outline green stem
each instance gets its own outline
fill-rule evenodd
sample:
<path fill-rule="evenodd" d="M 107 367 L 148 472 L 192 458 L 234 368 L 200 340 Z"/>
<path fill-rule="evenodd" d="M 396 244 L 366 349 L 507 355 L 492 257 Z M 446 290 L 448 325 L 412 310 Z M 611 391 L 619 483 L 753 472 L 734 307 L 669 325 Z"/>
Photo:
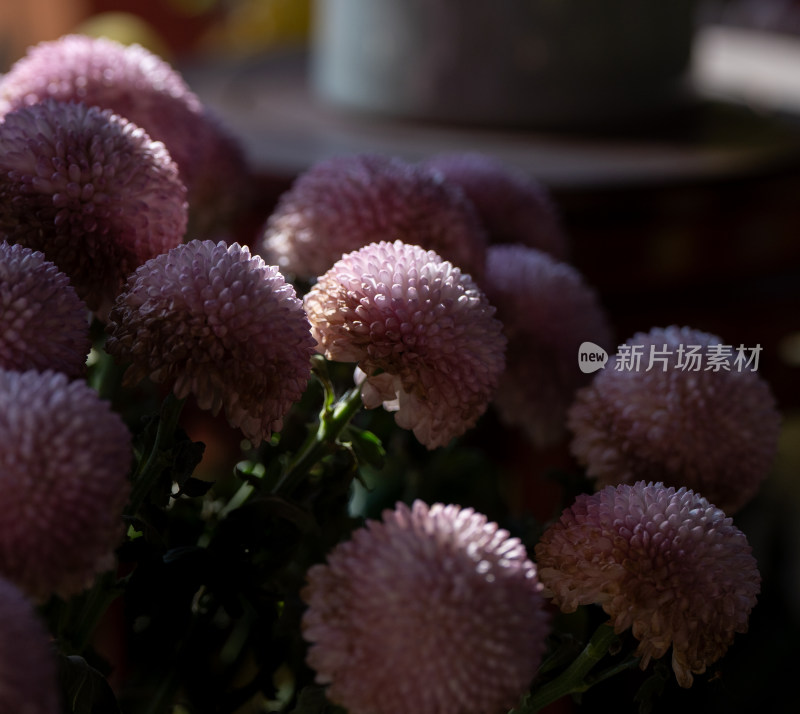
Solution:
<path fill-rule="evenodd" d="M 226 517 L 232 512 L 244 504 L 249 498 L 256 488 L 252 483 L 245 481 L 240 486 L 228 502 L 219 512 L 219 518 L 222 519 Z"/>
<path fill-rule="evenodd" d="M 360 385 L 349 390 L 335 404 L 330 405 L 327 401 L 322 411 L 316 432 L 312 433 L 289 464 L 286 470 L 272 489 L 273 494 L 289 495 L 315 464 L 334 448 L 338 438 L 362 406 Z"/>
<path fill-rule="evenodd" d="M 66 604 L 60 616 L 57 630 L 59 638 L 63 644 L 67 653 L 82 654 L 88 645 L 100 620 L 112 602 L 121 594 L 122 590 L 117 583 L 115 573 L 109 572 L 98 577 L 91 589 L 80 595 L 74 597 Z"/>
<path fill-rule="evenodd" d="M 623 661 L 595 675 L 592 675 L 587 681 L 588 686 L 592 686 L 619 673 L 635 667 L 640 663 L 640 658 L 636 656 L 631 655 Z"/>
<path fill-rule="evenodd" d="M 169 711 L 173 711 L 173 698 L 180 684 L 178 674 L 173 666 L 163 677 L 154 695 L 149 699 L 146 714 L 164 714 Z"/>
<path fill-rule="evenodd" d="M 111 400 L 118 388 L 122 371 L 115 363 L 112 357 L 105 352 L 101 345 L 92 350 L 95 361 L 90 370 L 88 377 L 88 384 L 97 391 L 100 397 L 107 400 Z"/>
<path fill-rule="evenodd" d="M 163 452 L 168 446 L 174 435 L 185 400 L 176 398 L 171 391 L 162 402 L 156 434 L 150 451 L 146 459 L 141 462 L 133 481 L 128 513 L 135 516 L 153 486 L 162 474 L 165 466 L 163 456 Z"/>
<path fill-rule="evenodd" d="M 513 714 L 533 714 L 548 705 L 567 695 L 586 691 L 592 685 L 584 680 L 591 670 L 606 654 L 610 646 L 617 638 L 612 627 L 607 622 L 599 626 L 584 649 L 567 669 L 555 679 L 534 690 L 521 706 L 513 710 Z"/>

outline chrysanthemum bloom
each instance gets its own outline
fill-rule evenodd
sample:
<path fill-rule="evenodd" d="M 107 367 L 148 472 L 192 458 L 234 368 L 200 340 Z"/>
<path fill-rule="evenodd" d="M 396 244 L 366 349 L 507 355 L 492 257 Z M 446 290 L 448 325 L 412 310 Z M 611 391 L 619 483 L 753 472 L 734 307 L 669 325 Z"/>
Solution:
<path fill-rule="evenodd" d="M 487 239 L 473 207 L 459 188 L 442 180 L 440 174 L 392 157 L 373 155 L 350 155 L 321 161 L 299 176 L 290 190 L 283 195 L 268 221 L 260 253 L 270 262 L 274 262 L 284 270 L 306 279 L 315 278 L 329 269 L 342 255 L 374 242 L 399 240 L 434 251 L 477 279 L 483 274 Z"/>
<path fill-rule="evenodd" d="M 568 242 L 557 211 L 548 190 L 540 183 L 520 170 L 511 167 L 487 155 L 478 153 L 447 153 L 435 155 L 423 163 L 426 168 L 441 172 L 447 181 L 454 182 L 460 186 L 474 206 L 482 223 L 486 229 L 489 241 L 496 244 L 522 244 L 545 252 L 560 260 L 566 259 L 568 251 Z"/>
<path fill-rule="evenodd" d="M 9 242 L 21 244 L 41 252 L 69 277 L 79 296 L 102 317 L 124 284 L 127 275 L 146 260 L 182 242 L 187 222 L 185 190 L 174 164 L 162 143 L 153 141 L 141 128 L 110 112 L 79 104 L 49 100 L 11 112 L 0 125 L 0 230 Z"/>
<path fill-rule="evenodd" d="M 47 635 L 30 602 L 18 588 L 4 578 L 0 577 L 0 670 L 0 711 L 24 714 L 56 714 L 60 712 L 56 675 L 55 657 Z"/>
<path fill-rule="evenodd" d="M 684 485 L 696 491 L 730 514 L 753 498 L 768 473 L 776 453 L 781 420 L 769 386 L 751 366 L 736 363 L 738 352 L 732 348 L 726 368 L 715 369 L 715 354 L 722 354 L 720 338 L 700 331 L 672 326 L 634 335 L 588 386 L 580 390 L 568 414 L 568 425 L 573 434 L 571 450 L 600 486 L 644 480 L 655 480 L 678 487 Z M 636 365 L 636 354 L 641 354 L 641 362 Z"/>
<path fill-rule="evenodd" d="M 114 566 L 114 550 L 123 533 L 121 516 L 129 491 L 128 475 L 131 462 L 130 434 L 121 418 L 82 380 L 69 380 L 63 373 L 27 371 L 23 373 L 0 370 L 0 491 L 3 495 L 0 510 L 0 573 L 16 583 L 33 598 L 41 601 L 54 593 L 66 597 L 87 587 L 97 574 Z"/>
<path fill-rule="evenodd" d="M 304 299 L 318 351 L 333 361 L 356 362 L 365 380 L 362 392 L 366 408 L 381 406 L 395 412 L 398 426 L 412 430 L 419 441 L 431 449 L 445 444 L 474 425 L 489 403 L 504 365 L 505 342 L 501 324 L 493 317 L 495 310 L 471 278 L 435 253 L 397 241 L 372 244 L 344 256 L 317 283 Z"/>
<path fill-rule="evenodd" d="M 78 297 L 67 276 L 61 272 L 39 252 L 17 245 L 0 242 L 0 368 L 19 371 L 34 369 L 42 371 L 49 369 L 75 377 L 81 376 L 85 370 L 86 358 L 91 347 L 86 306 Z"/>
<path fill-rule="evenodd" d="M 584 341 L 590 341 L 608 349 L 611 343 L 610 328 L 596 296 L 575 268 L 533 248 L 517 246 L 491 246 L 488 252 L 486 277 L 484 283 L 487 296 L 496 309 L 508 341 L 505 370 L 501 376 L 493 403 L 504 422 L 521 428 L 535 446 L 546 447 L 566 437 L 566 414 L 578 388 L 586 384 L 592 377 L 579 370 L 577 358 L 579 347 Z"/>
<path fill-rule="evenodd" d="M 41 43 L 31 48 L 0 80 L 0 117 L 12 110 L 50 98 L 60 101 L 73 101 L 109 109 L 142 128 L 155 140 L 163 142 L 180 170 L 181 178 L 188 188 L 193 231 L 210 229 L 227 220 L 232 206 L 241 198 L 247 179 L 247 167 L 238 144 L 207 111 L 200 100 L 189 88 L 179 73 L 166 62 L 139 45 L 125 46 L 107 39 L 67 34 L 55 41 Z"/>
<path fill-rule="evenodd" d="M 308 606 L 303 618 L 303 635 L 311 644 L 307 660 L 316 673 L 316 682 L 328 685 L 327 697 L 353 714 L 473 714 L 504 711 L 513 706 L 532 681 L 543 652 L 549 625 L 534 564 L 528 558 L 523 544 L 479 513 L 452 505 L 427 505 L 417 500 L 411 508 L 403 504 L 384 512 L 382 522 L 372 521 L 330 552 L 326 563 L 312 566 L 307 575 L 308 583 L 301 594 Z"/>
<path fill-rule="evenodd" d="M 126 289 L 119 297 L 110 315 L 106 350 L 122 362 L 131 362 L 123 383 L 134 384 L 146 376 L 156 382 L 171 384 L 178 399 L 193 394 L 200 408 L 217 413 L 223 407 L 228 421 L 256 444 L 282 428 L 282 418 L 303 393 L 310 377 L 310 360 L 315 348 L 303 305 L 275 266 L 267 266 L 260 257 L 251 255 L 247 247 L 195 239 L 147 262 L 129 278 Z"/>
<path fill-rule="evenodd" d="M 543 535 L 534 549 L 540 576 L 547 593 L 564 612 L 574 612 L 579 605 L 601 604 L 617 634 L 632 628 L 643 670 L 651 660 L 661 658 L 672 646 L 672 665 L 680 686 L 691 687 L 693 674 L 701 674 L 725 653 L 737 633 L 747 632 L 749 616 L 760 588 L 760 575 L 745 536 L 725 513 L 691 490 L 644 482 L 607 487 L 592 495 L 582 494 Z"/>

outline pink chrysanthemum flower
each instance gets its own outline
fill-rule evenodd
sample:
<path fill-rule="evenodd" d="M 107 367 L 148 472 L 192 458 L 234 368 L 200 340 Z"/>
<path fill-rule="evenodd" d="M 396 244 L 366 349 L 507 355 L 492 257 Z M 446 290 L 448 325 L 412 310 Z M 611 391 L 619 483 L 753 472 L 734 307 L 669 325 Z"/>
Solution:
<path fill-rule="evenodd" d="M 486 244 L 485 234 L 472 206 L 458 187 L 443 181 L 440 175 L 397 158 L 375 155 L 350 155 L 321 161 L 302 174 L 282 197 L 268 221 L 261 251 L 267 260 L 302 278 L 310 279 L 321 275 L 345 254 L 374 242 L 399 240 L 435 251 L 458 267 L 478 278 L 483 274 Z"/>
<path fill-rule="evenodd" d="M 466 714 L 504 711 L 515 704 L 532 680 L 544 650 L 549 627 L 535 567 L 519 540 L 471 509 L 415 501 L 411 509 L 403 504 L 384 512 L 382 522 L 371 521 L 328 555 L 327 563 L 312 566 L 307 575 L 308 583 L 301 594 L 308 606 L 303 618 L 303 635 L 311 644 L 307 662 L 317 672 L 316 682 L 328 685 L 327 697 L 355 714 Z"/>
<path fill-rule="evenodd" d="M 75 103 L 61 103 L 50 100 L 9 113 L 0 125 L 0 232 L 7 240 L 40 251 L 69 277 L 77 292 L 92 310 L 104 315 L 129 274 L 144 261 L 182 242 L 186 226 L 185 190 L 175 165 L 161 142 L 152 141 L 143 130 L 111 112 Z"/>
<path fill-rule="evenodd" d="M 714 369 L 715 354 L 722 354 L 720 338 L 700 331 L 672 326 L 634 335 L 588 386 L 580 390 L 568 415 L 568 425 L 573 434 L 571 449 L 599 486 L 655 479 L 677 487 L 684 485 L 698 492 L 730 514 L 753 498 L 770 469 L 777 450 L 780 418 L 769 386 L 751 366 L 736 363 L 737 351 L 724 361 L 728 368 Z M 635 353 L 641 353 L 641 364 L 636 364 Z M 655 360 L 649 371 L 651 351 Z"/>
<path fill-rule="evenodd" d="M 745 536 L 725 513 L 691 490 L 638 481 L 633 485 L 609 486 L 592 495 L 582 494 L 543 535 L 535 549 L 539 575 L 548 593 L 563 612 L 574 612 L 579 605 L 600 604 L 618 634 L 630 628 L 639 642 L 636 654 L 641 657 L 642 669 L 672 648 L 672 665 L 680 686 L 691 687 L 693 674 L 701 674 L 725 653 L 737 633 L 747 632 L 749 616 L 760 588 L 760 575 Z"/>
<path fill-rule="evenodd" d="M 130 434 L 121 418 L 82 380 L 71 381 L 63 374 L 30 371 L 22 373 L 0 370 L 0 490 L 3 496 L 0 512 L 0 572 L 16 583 L 32 597 L 41 601 L 54 593 L 66 597 L 87 587 L 97 574 L 114 566 L 114 550 L 123 533 L 121 515 L 128 496 L 131 455 Z"/>
<path fill-rule="evenodd" d="M 566 413 L 578 389 L 591 379 L 579 369 L 577 359 L 579 347 L 584 341 L 591 341 L 607 349 L 611 345 L 610 328 L 594 292 L 587 286 L 579 272 L 568 264 L 559 262 L 541 251 L 519 245 L 515 246 L 491 246 L 488 252 L 486 277 L 484 283 L 487 296 L 496 309 L 508 341 L 505 370 L 501 377 L 493 403 L 504 422 L 521 428 L 535 446 L 547 447 L 566 437 Z"/>
<path fill-rule="evenodd" d="M 55 656 L 44 627 L 37 617 L 32 605 L 20 590 L 4 578 L 0 577 L 0 668 L 0 711 L 24 714 L 56 714 L 60 712 L 56 675 Z"/>
<path fill-rule="evenodd" d="M 489 403 L 504 365 L 505 340 L 500 323 L 493 317 L 494 309 L 470 277 L 432 251 L 398 241 L 375 243 L 344 256 L 317 283 L 304 299 L 318 350 L 333 361 L 358 362 L 359 378 L 364 378 L 362 397 L 366 408 L 381 406 L 397 413 L 395 419 L 401 428 L 412 429 L 418 440 L 429 448 L 442 446 L 474 425 Z"/>
<path fill-rule="evenodd" d="M 478 153 L 446 153 L 433 156 L 423 163 L 426 168 L 441 172 L 446 180 L 459 185 L 473 204 L 481 221 L 486 229 L 489 241 L 496 244 L 522 244 L 545 252 L 560 260 L 567 259 L 568 243 L 558 213 L 547 189 L 533 178 L 487 155 Z"/>
<path fill-rule="evenodd" d="M 91 346 L 86 306 L 78 297 L 68 278 L 40 253 L 21 246 L 0 242 L 0 368 L 19 371 L 34 369 L 41 371 L 49 369 L 75 377 L 83 376 L 87 356 Z"/>
<path fill-rule="evenodd" d="M 179 73 L 163 60 L 139 45 L 126 46 L 110 40 L 79 35 L 66 35 L 54 41 L 41 43 L 31 48 L 0 80 L 0 117 L 13 110 L 51 98 L 63 102 L 73 101 L 110 110 L 142 128 L 155 140 L 163 142 L 180 170 L 181 179 L 188 188 L 193 236 L 200 230 L 210 230 L 229 220 L 231 210 L 241 198 L 246 183 L 248 170 L 240 148 L 188 87 Z"/>
<path fill-rule="evenodd" d="M 256 444 L 282 428 L 282 419 L 292 405 L 302 396 L 310 376 L 310 359 L 314 352 L 314 343 L 301 301 L 279 271 L 237 244 L 191 241 L 147 262 L 133 274 L 110 314 L 106 350 L 121 361 L 131 362 L 124 383 L 133 385 L 143 378 L 169 383 L 178 399 L 193 394 L 200 408 L 217 413 L 223 407 L 228 421 Z"/>

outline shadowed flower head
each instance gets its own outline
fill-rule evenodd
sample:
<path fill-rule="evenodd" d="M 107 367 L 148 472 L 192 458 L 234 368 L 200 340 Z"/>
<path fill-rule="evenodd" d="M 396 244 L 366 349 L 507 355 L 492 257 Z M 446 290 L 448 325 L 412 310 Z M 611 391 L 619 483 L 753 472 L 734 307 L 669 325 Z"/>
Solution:
<path fill-rule="evenodd" d="M 443 181 L 440 175 L 396 158 L 374 155 L 353 155 L 334 158 L 317 163 L 298 178 L 290 190 L 285 193 L 268 221 L 261 251 L 267 260 L 302 278 L 315 278 L 329 269 L 342 255 L 374 242 L 399 240 L 435 251 L 458 267 L 478 278 L 483 274 L 486 237 L 472 206 L 458 187 Z"/>
<path fill-rule="evenodd" d="M 144 261 L 182 242 L 186 226 L 185 188 L 178 177 L 177 168 L 161 142 L 152 141 L 143 130 L 111 112 L 79 104 L 47 101 L 9 113 L 0 125 L 0 231 L 8 240 L 41 252 L 67 274 L 80 297 L 102 317 L 121 288 L 127 275 Z"/>
<path fill-rule="evenodd" d="M 42 371 L 49 369 L 75 377 L 81 376 L 85 371 L 86 358 L 91 346 L 86 306 L 78 297 L 67 276 L 61 272 L 39 252 L 17 245 L 0 242 L 0 369 L 23 371 L 31 369 Z"/>
<path fill-rule="evenodd" d="M 505 340 L 500 323 L 493 317 L 494 309 L 470 277 L 432 251 L 398 242 L 372 244 L 344 256 L 317 283 L 304 299 L 318 350 L 333 361 L 357 362 L 361 377 L 365 378 L 362 395 L 366 408 L 381 406 L 396 412 L 396 422 L 400 427 L 413 430 L 418 440 L 430 448 L 442 446 L 474 425 L 489 403 L 504 365 Z"/>
<path fill-rule="evenodd" d="M 433 156 L 423 163 L 424 167 L 440 172 L 447 181 L 458 184 L 474 206 L 491 242 L 497 244 L 522 244 L 545 252 L 560 260 L 565 260 L 568 252 L 568 243 L 555 207 L 546 188 L 531 177 L 487 155 L 476 153 L 448 153 Z"/>
<path fill-rule="evenodd" d="M 769 387 L 758 373 L 735 363 L 735 354 L 725 361 L 727 368 L 710 369 L 720 339 L 705 332 L 675 326 L 634 335 L 606 366 L 585 389 L 580 390 L 567 418 L 573 437 L 571 450 L 600 486 L 654 479 L 678 487 L 684 485 L 698 492 L 727 512 L 733 513 L 755 496 L 775 457 L 781 420 Z M 637 369 L 631 369 L 635 347 L 643 357 Z M 656 359 L 648 371 L 651 350 Z"/>
<path fill-rule="evenodd" d="M 8 112 L 49 98 L 63 102 L 73 101 L 110 110 L 142 128 L 155 140 L 163 142 L 180 170 L 181 178 L 189 190 L 193 233 L 212 227 L 220 217 L 225 221 L 232 205 L 241 195 L 247 171 L 243 155 L 238 145 L 208 112 L 177 71 L 164 61 L 139 45 L 126 46 L 110 40 L 79 35 L 66 35 L 54 41 L 44 42 L 32 47 L 0 80 L 0 117 Z"/>
<path fill-rule="evenodd" d="M 228 128 L 217 114 L 206 107 L 193 136 L 186 134 L 180 136 L 188 144 L 182 152 L 194 157 L 194 164 L 185 170 L 181 169 L 181 175 L 187 183 L 189 204 L 189 233 L 196 237 L 217 238 L 237 229 L 237 223 L 252 207 L 254 178 L 245 153 L 237 138 Z M 182 164 L 178 162 L 179 168 L 188 163 L 185 158 Z M 172 145 L 179 139 L 170 137 Z"/>
<path fill-rule="evenodd" d="M 610 486 L 592 495 L 582 494 L 543 535 L 535 550 L 541 581 L 563 612 L 574 612 L 579 605 L 600 604 L 618 634 L 629 628 L 640 642 L 636 653 L 644 670 L 651 659 L 661 658 L 672 646 L 672 665 L 680 686 L 691 687 L 693 674 L 701 674 L 725 653 L 737 633 L 747 632 L 749 616 L 760 588 L 760 575 L 745 536 L 725 513 L 691 490 L 638 481 L 633 485 Z"/>
<path fill-rule="evenodd" d="M 216 414 L 223 407 L 228 421 L 256 444 L 282 428 L 282 418 L 307 387 L 314 344 L 304 309 L 293 288 L 275 268 L 236 243 L 229 246 L 223 242 L 191 241 L 147 262 L 132 275 L 110 314 L 107 351 L 121 361 L 131 363 L 124 381 L 133 385 L 146 376 L 156 382 L 171 384 L 178 399 L 193 394 L 199 406 Z"/>
<path fill-rule="evenodd" d="M 0 668 L 0 711 L 30 714 L 60 714 L 56 675 L 55 657 L 45 629 L 37 617 L 32 605 L 20 590 L 4 578 L 0 577 Z"/>
<path fill-rule="evenodd" d="M 0 490 L 3 496 L 0 512 L 0 571 L 38 601 L 54 593 L 66 597 L 87 587 L 97 574 L 114 566 L 114 549 L 123 535 L 121 514 L 129 491 L 128 475 L 131 459 L 130 435 L 121 418 L 82 380 L 71 381 L 63 374 L 28 371 L 23 373 L 0 370 Z"/>
<path fill-rule="evenodd" d="M 394 511 L 385 510 L 382 522 L 371 521 L 328 555 L 327 563 L 313 566 L 308 573 L 308 584 L 301 594 L 308 606 L 303 619 L 303 635 L 311 644 L 307 662 L 317 672 L 316 682 L 328 685 L 327 697 L 355 714 L 420 714 L 500 712 L 514 705 L 532 680 L 543 653 L 548 626 L 535 568 L 521 542 L 474 510 L 416 501 L 411 508 L 399 503 Z"/>
<path fill-rule="evenodd" d="M 580 273 L 568 264 L 559 262 L 543 252 L 520 245 L 512 246 L 491 246 L 488 253 L 485 287 L 487 296 L 495 307 L 507 338 L 506 369 L 501 376 L 493 404 L 504 422 L 521 428 L 536 447 L 547 447 L 566 437 L 566 413 L 578 389 L 591 379 L 577 367 L 577 357 L 580 344 L 588 340 L 608 349 L 611 343 L 610 330 L 604 313 L 593 290 L 587 286 Z"/>

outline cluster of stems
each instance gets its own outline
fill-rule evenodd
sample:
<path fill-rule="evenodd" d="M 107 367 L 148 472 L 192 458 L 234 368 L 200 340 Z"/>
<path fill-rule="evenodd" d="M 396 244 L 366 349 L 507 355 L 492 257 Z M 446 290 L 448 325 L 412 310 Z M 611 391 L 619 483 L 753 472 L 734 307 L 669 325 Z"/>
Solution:
<path fill-rule="evenodd" d="M 284 460 L 277 476 L 271 479 L 245 478 L 217 515 L 222 520 L 244 505 L 257 493 L 288 501 L 324 458 L 350 446 L 341 437 L 363 405 L 360 386 L 356 385 L 338 396 L 328 374 L 326 362 L 320 357 L 314 359 L 314 374 L 322 389 L 322 405 L 316 422 L 299 448 Z M 598 673 L 593 672 L 619 639 L 609 624 L 601 624 L 579 654 L 566 663 L 557 653 L 544 661 L 531 689 L 510 714 L 534 714 L 553 702 L 569 695 L 579 695 L 595 684 L 637 664 L 638 659 L 632 656 Z M 132 489 L 125 517 L 135 524 L 151 492 L 169 472 L 171 449 L 178 436 L 178 425 L 185 401 L 169 393 L 162 401 L 156 425 L 149 441 L 138 454 L 138 462 L 132 474 Z M 113 572 L 99 577 L 92 588 L 62 606 L 58 614 L 57 637 L 65 654 L 81 654 L 89 647 L 96 627 L 107 609 L 125 590 L 125 580 L 117 578 Z M 170 702 L 179 684 L 174 674 L 165 677 L 146 709 L 151 714 L 170 710 Z M 100 361 L 93 375 L 95 386 L 105 396 L 114 390 L 108 383 L 119 376 L 108 363 Z"/>

